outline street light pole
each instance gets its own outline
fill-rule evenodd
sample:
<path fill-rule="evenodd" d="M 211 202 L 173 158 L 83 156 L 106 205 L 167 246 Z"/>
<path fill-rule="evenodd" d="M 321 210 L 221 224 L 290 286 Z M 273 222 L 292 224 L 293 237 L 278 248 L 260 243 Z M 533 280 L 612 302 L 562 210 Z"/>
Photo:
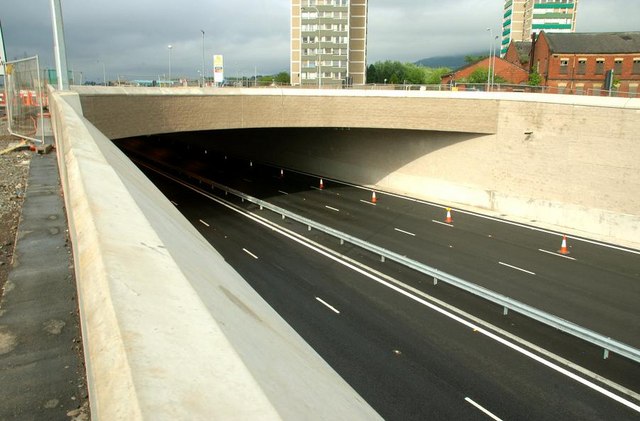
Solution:
<path fill-rule="evenodd" d="M 489 57 L 489 66 L 487 78 L 487 92 L 490 91 L 491 83 L 492 64 L 493 38 L 493 32 L 491 28 L 487 28 L 486 30 L 489 31 L 490 35 Z"/>
<path fill-rule="evenodd" d="M 491 78 L 491 82 L 492 86 L 495 85 L 496 61 L 496 56 L 498 49 L 497 47 L 496 49 L 496 43 L 499 38 L 500 37 L 496 35 L 493 40 L 493 70 Z"/>
<path fill-rule="evenodd" d="M 205 83 L 205 31 L 201 29 L 202 37 L 202 86 L 204 89 Z"/>
<path fill-rule="evenodd" d="M 170 44 L 168 45 L 169 55 L 169 82 L 172 86 L 171 80 L 172 82 L 172 45 Z"/>
<path fill-rule="evenodd" d="M 51 8 L 53 32 L 54 44 L 54 52 L 58 84 L 58 90 L 68 90 L 69 86 L 67 66 L 67 62 L 64 32 L 64 27 L 62 17 L 61 0 L 51 0 Z"/>

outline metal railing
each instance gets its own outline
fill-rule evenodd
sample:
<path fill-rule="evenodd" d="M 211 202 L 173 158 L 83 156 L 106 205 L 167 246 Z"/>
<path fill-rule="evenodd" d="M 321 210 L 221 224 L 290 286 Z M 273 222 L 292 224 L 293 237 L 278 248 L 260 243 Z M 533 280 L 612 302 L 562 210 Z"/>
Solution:
<path fill-rule="evenodd" d="M 476 296 L 503 307 L 503 314 L 507 315 L 508 309 L 602 348 L 604 359 L 608 358 L 610 352 L 614 353 L 640 363 L 640 350 L 622 342 L 615 340 L 566 320 L 475 284 L 464 280 L 392 251 L 368 242 L 294 213 L 263 200 L 254 197 L 196 174 L 162 163 L 162 165 L 207 185 L 238 197 L 245 201 L 256 204 L 262 209 L 267 209 L 282 216 L 283 219 L 288 218 L 307 226 L 309 230 L 315 229 L 339 239 L 342 245 L 346 242 L 357 246 L 380 256 L 382 262 L 386 259 L 396 262 L 433 278 L 434 285 L 441 281 L 470 293 Z"/>

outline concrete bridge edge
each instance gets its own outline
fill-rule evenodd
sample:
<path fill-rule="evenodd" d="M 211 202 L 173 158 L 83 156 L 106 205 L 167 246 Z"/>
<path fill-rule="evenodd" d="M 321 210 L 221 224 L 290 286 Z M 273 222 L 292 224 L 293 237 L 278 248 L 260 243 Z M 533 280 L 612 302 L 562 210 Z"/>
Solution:
<path fill-rule="evenodd" d="M 78 93 L 51 91 L 50 106 L 74 256 L 90 398 L 93 419 L 257 419 L 377 419 L 378 415 L 296 332 L 267 305 L 132 163 L 99 131 L 83 117 Z"/>

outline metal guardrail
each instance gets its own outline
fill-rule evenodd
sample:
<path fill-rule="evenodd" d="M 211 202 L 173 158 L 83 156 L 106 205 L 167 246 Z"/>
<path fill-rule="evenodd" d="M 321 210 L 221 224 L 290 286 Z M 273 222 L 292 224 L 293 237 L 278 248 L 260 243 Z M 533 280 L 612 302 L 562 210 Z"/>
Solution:
<path fill-rule="evenodd" d="M 433 278 L 435 283 L 441 281 L 503 307 L 504 314 L 511 310 L 549 326 L 603 348 L 603 359 L 608 358 L 610 352 L 614 353 L 640 363 L 640 350 L 622 342 L 610 338 L 596 332 L 513 299 L 439 270 L 399 254 L 299 215 L 260 199 L 255 198 L 242 192 L 203 177 L 163 163 L 162 165 L 167 166 L 200 182 L 206 184 L 259 206 L 261 210 L 266 209 L 281 215 L 283 219 L 288 218 L 307 226 L 340 239 L 341 243 L 347 242 L 381 256 L 381 261 L 388 259 L 394 261 Z"/>

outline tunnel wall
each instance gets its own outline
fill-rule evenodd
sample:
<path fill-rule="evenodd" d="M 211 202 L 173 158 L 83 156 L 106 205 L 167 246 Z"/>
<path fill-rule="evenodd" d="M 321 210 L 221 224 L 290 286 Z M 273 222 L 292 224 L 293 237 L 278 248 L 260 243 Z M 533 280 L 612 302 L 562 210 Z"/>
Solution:
<path fill-rule="evenodd" d="M 244 128 L 294 128 L 296 136 L 269 131 L 257 139 L 227 141 L 223 148 L 280 165 L 454 206 L 478 211 L 565 232 L 638 248 L 640 244 L 640 154 L 637 135 L 640 131 L 640 99 L 600 98 L 559 95 L 421 92 L 237 90 L 165 90 L 158 96 L 158 90 L 133 90 L 104 92 L 81 91 L 82 106 L 89 119 L 112 139 L 144 134 Z M 223 134 L 211 137 L 212 148 L 222 147 Z"/>

